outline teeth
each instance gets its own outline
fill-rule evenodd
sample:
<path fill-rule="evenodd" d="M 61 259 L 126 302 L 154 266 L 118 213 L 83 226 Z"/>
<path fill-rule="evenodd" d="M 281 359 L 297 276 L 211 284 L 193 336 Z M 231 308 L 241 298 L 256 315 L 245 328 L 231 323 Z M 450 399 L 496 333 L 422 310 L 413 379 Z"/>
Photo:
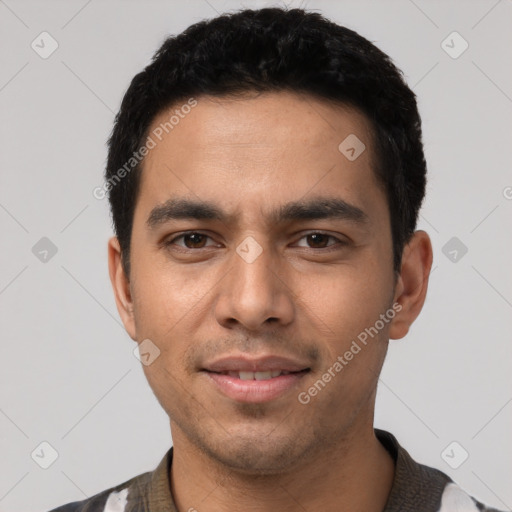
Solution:
<path fill-rule="evenodd" d="M 229 371 L 228 375 L 232 377 L 238 378 L 242 380 L 266 380 L 291 373 L 287 371 L 273 370 L 271 371 L 262 371 L 258 372 L 244 371 Z"/>
<path fill-rule="evenodd" d="M 262 372 L 255 372 L 254 374 L 255 380 L 267 380 L 271 378 L 271 371 L 264 371 Z"/>

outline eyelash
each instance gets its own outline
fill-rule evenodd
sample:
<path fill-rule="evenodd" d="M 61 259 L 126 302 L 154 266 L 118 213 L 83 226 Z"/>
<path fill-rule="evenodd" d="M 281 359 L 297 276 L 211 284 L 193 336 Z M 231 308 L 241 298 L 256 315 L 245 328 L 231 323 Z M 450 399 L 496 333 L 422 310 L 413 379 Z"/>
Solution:
<path fill-rule="evenodd" d="M 313 231 L 302 236 L 299 240 L 301 240 L 311 235 L 320 235 L 325 236 L 336 241 L 336 243 L 319 248 L 311 247 L 301 247 L 304 248 L 308 248 L 314 250 L 322 250 L 326 251 L 336 247 L 340 248 L 344 246 L 348 245 L 348 242 L 342 240 L 330 234 L 319 231 Z M 175 244 L 176 240 L 182 239 L 187 236 L 196 234 L 212 239 L 208 234 L 202 233 L 198 231 L 187 231 L 171 239 L 164 242 L 164 245 L 167 247 Z M 191 248 L 181 246 L 177 246 L 181 249 L 185 251 L 197 251 L 209 247 Z"/>

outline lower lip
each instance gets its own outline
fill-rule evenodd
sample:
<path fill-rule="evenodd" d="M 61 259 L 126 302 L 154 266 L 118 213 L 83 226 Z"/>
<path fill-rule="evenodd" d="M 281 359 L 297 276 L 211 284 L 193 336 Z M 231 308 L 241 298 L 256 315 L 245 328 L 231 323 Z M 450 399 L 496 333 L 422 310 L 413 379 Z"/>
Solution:
<path fill-rule="evenodd" d="M 204 372 L 224 395 L 236 401 L 246 403 L 258 403 L 267 402 L 277 398 L 297 386 L 300 381 L 308 372 L 306 371 L 283 375 L 265 380 L 243 380 L 227 375 L 205 371 Z"/>

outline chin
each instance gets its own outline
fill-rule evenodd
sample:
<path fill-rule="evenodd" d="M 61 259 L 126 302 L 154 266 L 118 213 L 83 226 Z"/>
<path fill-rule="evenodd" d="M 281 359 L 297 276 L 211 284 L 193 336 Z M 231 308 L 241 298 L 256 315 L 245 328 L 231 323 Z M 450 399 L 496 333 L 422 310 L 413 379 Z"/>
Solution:
<path fill-rule="evenodd" d="M 306 444 L 303 437 L 299 445 L 297 434 L 291 430 L 288 435 L 277 436 L 265 430 L 258 432 L 245 433 L 238 432 L 214 444 L 211 443 L 211 436 L 206 443 L 202 443 L 202 451 L 215 461 L 238 473 L 249 475 L 258 475 L 262 476 L 282 473 L 292 469 L 303 462 L 307 455 L 314 450 L 314 446 Z"/>

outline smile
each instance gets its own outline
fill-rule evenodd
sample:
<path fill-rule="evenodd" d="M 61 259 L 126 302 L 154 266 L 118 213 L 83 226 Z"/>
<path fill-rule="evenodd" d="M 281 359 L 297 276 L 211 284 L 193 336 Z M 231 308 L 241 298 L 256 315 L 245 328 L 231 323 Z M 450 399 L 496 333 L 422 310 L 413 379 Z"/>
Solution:
<path fill-rule="evenodd" d="M 234 378 L 238 378 L 242 380 L 258 380 L 260 381 L 278 377 L 282 375 L 286 375 L 296 372 L 291 372 L 284 370 L 273 370 L 271 371 L 254 371 L 256 372 L 248 371 L 231 371 L 219 372 L 220 375 L 227 375 Z"/>
<path fill-rule="evenodd" d="M 297 388 L 299 383 L 310 370 L 309 368 L 293 372 L 284 370 L 260 371 L 235 371 L 233 370 L 221 372 L 203 371 L 215 389 L 223 395 L 235 401 L 242 403 L 262 403 L 271 401 L 281 397 L 291 390 Z"/>

